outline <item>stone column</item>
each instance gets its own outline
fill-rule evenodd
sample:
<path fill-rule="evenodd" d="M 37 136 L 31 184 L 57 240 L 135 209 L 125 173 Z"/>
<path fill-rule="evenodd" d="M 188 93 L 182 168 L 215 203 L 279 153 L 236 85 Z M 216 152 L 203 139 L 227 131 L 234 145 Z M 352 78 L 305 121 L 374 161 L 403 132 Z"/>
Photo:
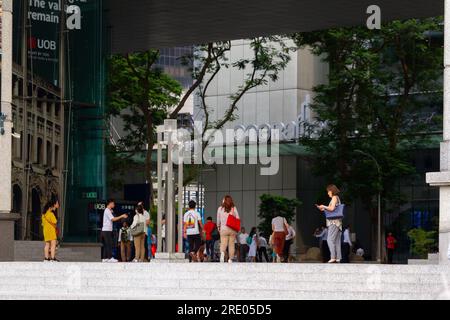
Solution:
<path fill-rule="evenodd" d="M 443 106 L 444 110 L 443 121 L 443 141 L 440 145 L 440 172 L 427 173 L 426 180 L 431 186 L 439 186 L 439 264 L 449 264 L 448 254 L 448 249 L 450 238 L 450 0 L 445 0 L 444 40 L 444 89 Z"/>
<path fill-rule="evenodd" d="M 12 164 L 11 160 L 12 154 L 12 92 L 12 0 L 3 0 L 2 5 L 2 59 L 1 64 L 2 68 L 1 77 L 1 113 L 5 116 L 4 129 L 4 133 L 0 135 L 0 153 L 2 156 L 2 161 L 0 161 L 0 261 L 10 261 L 14 260 L 14 222 L 19 216 L 11 213 L 11 207 L 12 201 L 11 197 L 12 191 L 11 184 Z"/>

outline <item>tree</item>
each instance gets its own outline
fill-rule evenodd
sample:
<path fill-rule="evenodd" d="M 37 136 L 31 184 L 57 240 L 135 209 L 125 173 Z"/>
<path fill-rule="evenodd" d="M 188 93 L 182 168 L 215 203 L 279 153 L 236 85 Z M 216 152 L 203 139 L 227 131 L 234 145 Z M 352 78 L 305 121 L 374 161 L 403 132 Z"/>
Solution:
<path fill-rule="evenodd" d="M 426 231 L 421 228 L 412 229 L 408 232 L 408 236 L 411 241 L 411 252 L 413 257 L 417 257 L 423 259 L 427 258 L 427 254 L 431 252 L 436 249 L 438 241 L 437 238 L 437 231 Z"/>
<path fill-rule="evenodd" d="M 253 57 L 246 57 L 230 63 L 226 55 L 231 49 L 231 42 L 213 42 L 197 46 L 192 55 L 179 57 L 184 64 L 193 66 L 191 70 L 194 82 L 183 94 L 180 85 L 161 70 L 153 67 L 159 55 L 157 50 L 150 50 L 146 52 L 113 56 L 111 60 L 110 85 L 110 115 L 121 116 L 124 121 L 127 134 L 119 143 L 118 151 L 126 151 L 129 155 L 121 157 L 123 161 L 129 159 L 135 154 L 141 152 L 145 145 L 152 146 L 155 141 L 155 128 L 166 118 L 176 119 L 191 94 L 195 94 L 200 98 L 203 115 L 202 138 L 210 130 L 221 130 L 226 123 L 235 119 L 238 103 L 246 92 L 256 87 L 278 79 L 279 72 L 285 68 L 290 59 L 289 53 L 295 48 L 287 46 L 282 36 L 271 36 L 254 38 L 249 40 L 253 53 Z M 211 108 L 206 102 L 206 96 L 208 88 L 221 69 L 232 67 L 247 71 L 243 84 L 229 97 L 229 106 L 222 118 L 212 121 L 210 115 Z M 146 156 L 146 176 L 148 181 L 152 181 L 151 147 L 147 147 Z M 201 169 L 194 166 L 187 171 L 195 174 Z M 203 148 L 207 146 L 209 139 L 204 139 Z M 187 178 L 193 178 L 192 174 Z"/>
<path fill-rule="evenodd" d="M 291 223 L 294 218 L 296 213 L 296 208 L 302 203 L 296 199 L 290 199 L 280 196 L 271 195 L 267 194 L 260 195 L 261 202 L 259 206 L 259 212 L 258 216 L 261 220 L 258 228 L 264 235 L 268 236 L 272 233 L 272 229 L 271 222 L 274 217 L 279 216 L 286 218 L 287 222 Z"/>
<path fill-rule="evenodd" d="M 197 47 L 193 55 L 181 57 L 182 61 L 186 64 L 193 65 L 192 72 L 194 82 L 169 117 L 175 118 L 184 105 L 190 95 L 195 92 L 200 100 L 200 104 L 203 114 L 203 123 L 202 138 L 208 130 L 221 130 L 227 122 L 235 120 L 238 107 L 238 103 L 249 90 L 261 85 L 267 84 L 269 80 L 274 81 L 278 80 L 279 72 L 285 68 L 290 60 L 290 52 L 295 50 L 295 46 L 289 46 L 286 42 L 286 38 L 282 36 L 268 36 L 249 39 L 249 45 L 253 53 L 252 57 L 244 57 L 234 62 L 230 63 L 227 57 L 227 53 L 231 50 L 231 41 L 211 43 Z M 245 78 L 243 82 L 236 91 L 229 96 L 229 106 L 226 110 L 222 118 L 212 121 L 210 114 L 211 108 L 206 101 L 206 97 L 210 85 L 214 79 L 222 69 L 231 67 L 246 71 Z"/>
<path fill-rule="evenodd" d="M 341 28 L 309 33 L 298 33 L 293 36 L 298 46 L 311 48 L 312 52 L 323 57 L 329 66 L 329 82 L 314 88 L 316 95 L 311 107 L 316 117 L 316 121 L 307 125 L 310 135 L 300 140 L 312 153 L 314 171 L 328 180 L 342 187 L 346 203 L 350 203 L 357 199 L 361 199 L 371 213 L 372 221 L 376 222 L 374 196 L 381 190 L 384 201 L 383 206 L 385 212 L 393 211 L 404 201 L 403 196 L 396 187 L 399 179 L 406 179 L 416 172 L 408 158 L 408 151 L 419 147 L 427 141 L 428 134 L 433 130 L 434 121 L 439 122 L 439 117 L 429 117 L 430 113 L 424 113 L 428 108 L 430 101 L 441 95 L 442 53 L 441 45 L 436 45 L 429 39 L 430 31 L 442 31 L 441 18 L 418 20 L 395 21 L 385 25 L 379 30 L 369 30 L 363 27 Z M 381 166 L 381 178 L 378 172 L 373 160 L 354 151 L 360 150 L 373 156 Z"/>
<path fill-rule="evenodd" d="M 110 58 L 109 95 L 109 115 L 122 117 L 124 124 L 124 130 L 127 134 L 119 140 L 116 149 L 121 155 L 114 161 L 131 162 L 132 157 L 138 153 L 145 152 L 145 175 L 150 187 L 150 197 L 152 197 L 152 173 L 153 169 L 152 162 L 152 152 L 156 136 L 156 126 L 160 125 L 167 116 L 170 108 L 178 103 L 183 89 L 180 84 L 154 65 L 158 61 L 159 51 L 155 50 L 148 51 L 124 55 L 115 55 Z"/>

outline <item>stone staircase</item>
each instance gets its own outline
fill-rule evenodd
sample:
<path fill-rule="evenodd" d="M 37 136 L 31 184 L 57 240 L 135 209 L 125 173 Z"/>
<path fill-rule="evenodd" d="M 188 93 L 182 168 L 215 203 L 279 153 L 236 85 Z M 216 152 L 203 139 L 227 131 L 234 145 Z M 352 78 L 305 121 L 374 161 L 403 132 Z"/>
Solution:
<path fill-rule="evenodd" d="M 62 261 L 69 262 L 97 262 L 101 261 L 101 245 L 99 244 L 62 243 L 57 250 L 57 258 Z M 14 247 L 15 261 L 27 261 L 42 262 L 43 258 L 43 251 L 44 243 L 41 241 L 14 241 Z"/>
<path fill-rule="evenodd" d="M 336 299 L 340 300 L 379 299 L 450 299 L 450 266 L 428 265 L 413 265 L 311 264 L 234 263 L 230 264 L 204 263 L 66 263 L 0 262 L 0 299 L 203 299 Z"/>
<path fill-rule="evenodd" d="M 408 259 L 408 264 L 411 265 L 435 265 L 439 264 L 439 253 L 429 253 L 427 259 Z"/>

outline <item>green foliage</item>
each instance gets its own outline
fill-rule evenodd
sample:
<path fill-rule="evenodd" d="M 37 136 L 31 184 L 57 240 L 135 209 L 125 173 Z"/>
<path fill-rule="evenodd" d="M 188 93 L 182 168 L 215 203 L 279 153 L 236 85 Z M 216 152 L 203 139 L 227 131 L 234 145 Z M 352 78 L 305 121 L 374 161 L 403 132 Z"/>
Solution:
<path fill-rule="evenodd" d="M 277 216 L 285 217 L 289 224 L 294 219 L 296 212 L 296 208 L 302 203 L 296 199 L 290 199 L 280 196 L 272 195 L 268 194 L 264 194 L 260 196 L 261 202 L 259 206 L 259 212 L 258 216 L 261 220 L 258 228 L 264 235 L 268 236 L 272 233 L 272 229 L 271 222 L 273 218 Z"/>
<path fill-rule="evenodd" d="M 151 156 L 156 137 L 156 128 L 168 116 L 168 109 L 178 104 L 182 91 L 181 85 L 160 69 L 155 67 L 159 54 L 159 50 L 149 50 L 147 51 L 124 55 L 113 55 L 109 62 L 109 103 L 108 116 L 120 117 L 123 122 L 125 135 L 121 137 L 116 146 L 111 146 L 108 159 L 108 176 L 117 177 L 120 172 L 119 165 L 128 168 L 133 156 L 145 153 L 145 176 L 148 181 L 152 181 L 152 165 Z M 117 187 L 122 181 L 117 178 L 112 184 Z M 150 184 L 150 192 L 152 198 L 153 191 Z"/>
<path fill-rule="evenodd" d="M 441 18 L 419 20 L 395 21 L 385 25 L 380 30 L 374 31 L 363 27 L 341 28 L 322 31 L 294 34 L 293 39 L 299 47 L 309 47 L 314 54 L 319 55 L 329 66 L 329 82 L 313 88 L 316 94 L 311 109 L 317 117 L 315 122 L 306 124 L 309 135 L 299 141 L 306 146 L 312 154 L 314 172 L 342 188 L 347 204 L 360 198 L 370 208 L 377 192 L 382 191 L 385 209 L 389 211 L 399 206 L 405 199 L 396 186 L 396 181 L 410 177 L 415 171 L 408 158 L 408 150 L 416 148 L 427 140 L 427 132 L 435 130 L 435 121 L 439 118 L 424 122 L 423 115 L 434 99 L 440 97 L 443 53 L 441 45 L 434 45 L 426 35 L 431 31 L 442 31 Z M 375 162 L 368 157 L 354 151 L 360 150 L 373 156 L 381 166 L 381 180 Z M 425 97 L 416 92 L 427 92 Z"/>
<path fill-rule="evenodd" d="M 416 229 L 409 230 L 408 235 L 411 241 L 411 252 L 414 257 L 427 258 L 427 254 L 433 251 L 434 248 L 437 247 L 437 241 L 436 237 L 437 233 L 436 231 L 426 231 L 420 228 Z"/>

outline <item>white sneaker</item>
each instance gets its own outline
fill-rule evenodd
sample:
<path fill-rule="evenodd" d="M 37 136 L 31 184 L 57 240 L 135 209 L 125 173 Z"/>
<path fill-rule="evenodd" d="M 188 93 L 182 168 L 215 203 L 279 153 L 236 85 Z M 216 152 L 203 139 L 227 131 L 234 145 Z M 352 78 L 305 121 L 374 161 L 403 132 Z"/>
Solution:
<path fill-rule="evenodd" d="M 113 258 L 112 258 L 108 260 L 108 262 L 112 263 L 116 263 L 119 261 L 117 259 Z"/>
<path fill-rule="evenodd" d="M 133 263 L 137 263 L 140 262 L 136 259 L 132 260 Z"/>
<path fill-rule="evenodd" d="M 110 260 L 108 259 L 102 259 L 103 264 L 104 262 L 108 262 Z"/>
<path fill-rule="evenodd" d="M 232 259 L 230 259 L 229 258 L 228 263 L 233 263 Z"/>
<path fill-rule="evenodd" d="M 221 252 L 220 257 L 220 262 L 223 263 L 225 262 L 225 253 L 223 252 Z"/>

